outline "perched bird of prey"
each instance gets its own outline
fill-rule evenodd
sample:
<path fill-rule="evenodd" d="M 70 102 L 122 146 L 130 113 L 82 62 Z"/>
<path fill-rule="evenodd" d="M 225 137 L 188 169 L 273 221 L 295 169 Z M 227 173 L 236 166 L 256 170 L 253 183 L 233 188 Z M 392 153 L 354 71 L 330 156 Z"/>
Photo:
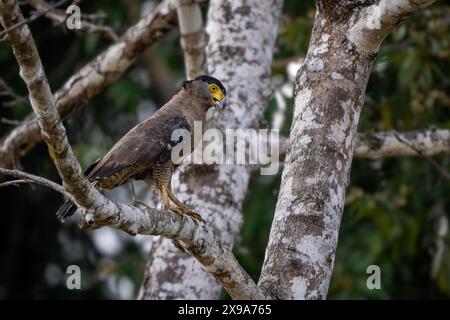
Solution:
<path fill-rule="evenodd" d="M 181 215 L 188 215 L 198 220 L 203 220 L 200 216 L 178 200 L 172 191 L 171 184 L 172 174 L 177 165 L 172 162 L 171 152 L 178 143 L 183 143 L 181 138 L 177 141 L 171 141 L 172 133 L 178 129 L 183 129 L 192 134 L 194 126 L 194 121 L 204 121 L 209 107 L 225 107 L 226 89 L 220 81 L 212 77 L 204 75 L 190 81 L 185 81 L 180 91 L 167 103 L 151 116 L 133 128 L 125 135 L 102 157 L 87 168 L 85 172 L 86 177 L 94 184 L 96 188 L 109 190 L 134 180 L 144 180 L 151 183 L 154 188 L 161 196 L 164 210 L 169 210 Z M 62 221 L 71 216 L 77 209 L 76 205 L 68 199 L 57 212 L 57 218 Z"/>

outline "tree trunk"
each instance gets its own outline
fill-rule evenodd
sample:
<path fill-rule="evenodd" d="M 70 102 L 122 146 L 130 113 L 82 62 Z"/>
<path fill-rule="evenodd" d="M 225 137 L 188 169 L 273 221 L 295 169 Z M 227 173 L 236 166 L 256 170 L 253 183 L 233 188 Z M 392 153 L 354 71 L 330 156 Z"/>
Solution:
<path fill-rule="evenodd" d="M 131 234 L 161 235 L 169 239 L 176 240 L 179 247 L 193 256 L 223 287 L 233 299 L 265 299 L 265 296 L 257 285 L 239 264 L 228 246 L 223 244 L 213 230 L 189 217 L 171 212 L 148 208 L 144 211 L 136 207 L 118 202 L 114 202 L 102 195 L 84 175 L 70 145 L 43 67 L 37 49 L 30 31 L 24 19 L 16 0 L 0 1 L 0 23 L 7 31 L 7 37 L 20 68 L 20 74 L 28 89 L 30 101 L 37 118 L 42 135 L 48 147 L 51 158 L 57 169 L 59 174 L 63 181 L 63 187 L 46 179 L 15 170 L 0 169 L 0 173 L 22 178 L 50 187 L 66 196 L 82 209 L 82 219 L 79 227 L 92 229 L 107 226 L 119 229 Z"/>
<path fill-rule="evenodd" d="M 227 89 L 228 104 L 225 111 L 217 118 L 212 126 L 222 130 L 226 128 L 253 128 L 258 126 L 271 95 L 271 64 L 277 29 L 278 18 L 281 11 L 282 0 L 233 0 L 210 0 L 206 30 L 209 35 L 209 41 L 206 49 L 207 67 L 210 74 L 222 80 Z M 249 169 L 242 166 L 230 165 L 199 166 L 193 165 L 181 168 L 174 178 L 173 184 L 177 195 L 189 204 L 207 220 L 208 225 L 215 227 L 224 243 L 233 246 L 242 224 L 242 205 L 247 189 L 250 173 Z M 196 260 L 175 248 L 171 242 L 165 239 L 160 239 L 153 245 L 139 299 L 217 299 L 221 288 L 211 276 L 203 271 Z"/>
<path fill-rule="evenodd" d="M 203 25 L 203 20 L 201 10 L 199 4 L 194 1 L 196 0 L 178 0 L 177 8 L 177 12 L 180 34 L 180 44 L 183 49 L 185 66 L 187 79 L 190 80 L 196 78 L 196 77 L 205 73 L 205 41 Z"/>
<path fill-rule="evenodd" d="M 277 205 L 259 285 L 274 298 L 285 299 L 322 299 L 326 298 L 333 267 L 346 188 L 348 184 L 355 140 L 359 118 L 363 104 L 365 91 L 373 62 L 382 40 L 403 18 L 433 1 L 382 1 L 371 7 L 372 1 L 357 1 L 359 2 L 318 0 L 314 27 L 306 59 L 296 77 L 294 89 L 295 107 L 289 142 Z"/>

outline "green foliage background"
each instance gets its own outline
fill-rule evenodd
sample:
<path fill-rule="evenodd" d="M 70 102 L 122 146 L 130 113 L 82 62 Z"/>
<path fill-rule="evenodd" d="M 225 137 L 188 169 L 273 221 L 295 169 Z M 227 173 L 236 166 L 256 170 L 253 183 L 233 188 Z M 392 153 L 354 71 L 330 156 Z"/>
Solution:
<path fill-rule="evenodd" d="M 450 298 L 450 261 L 449 236 L 438 237 L 438 229 L 450 216 L 450 183 L 420 157 L 355 160 L 342 221 L 334 272 L 329 293 L 330 299 L 428 299 L 432 298 L 445 299 Z M 148 253 L 145 238 L 133 239 L 119 232 L 110 234 L 102 239 L 117 249 L 107 252 L 97 244 L 95 232 L 87 233 L 79 230 L 75 222 L 62 226 L 54 220 L 54 213 L 61 202 L 59 194 L 38 187 L 0 188 L 2 222 L 0 228 L 0 298 L 133 298 L 139 290 Z M 360 132 L 421 129 L 437 127 L 450 129 L 450 1 L 438 1 L 435 5 L 410 18 L 386 39 L 377 58 L 367 90 L 365 103 L 359 128 Z M 183 61 L 176 30 L 146 53 L 150 57 L 141 59 L 120 79 L 74 114 L 67 124 L 69 136 L 75 151 L 83 166 L 100 156 L 122 135 L 144 116 L 151 113 L 173 93 L 184 78 Z M 78 69 L 111 44 L 98 34 L 78 34 L 62 29 L 43 18 L 31 25 L 51 86 L 55 91 Z M 262 264 L 281 177 L 254 176 L 244 207 L 245 223 L 235 251 L 246 270 L 257 280 Z M 285 0 L 274 61 L 273 76 L 280 85 L 289 83 L 285 62 L 306 54 L 314 16 L 313 1 Z M 109 1 L 82 2 L 81 11 L 88 13 L 102 11 L 107 15 L 104 23 L 113 26 L 119 35 L 137 18 L 133 11 L 142 1 Z M 26 95 L 26 89 L 19 76 L 12 52 L 5 43 L 0 43 L 0 76 L 19 94 Z M 58 180 L 57 174 L 47 155 L 45 146 L 40 145 L 24 157 L 21 164 L 25 170 Z M 65 268 L 71 264 L 78 264 L 83 271 L 82 290 L 70 291 L 65 288 Z M 5 99 L 0 96 L 0 117 L 21 120 L 31 110 L 26 103 L 9 109 L 1 104 Z M 380 265 L 382 290 L 367 290 L 367 267 L 372 264 Z M 286 97 L 287 108 L 282 133 L 288 134 L 292 112 L 292 98 Z M 278 104 L 273 98 L 265 115 L 269 127 Z M 443 253 L 432 277 L 431 272 L 439 242 L 443 245 Z M 450 158 L 444 155 L 433 157 L 445 169 L 450 170 Z M 168 76 L 170 86 L 161 87 L 161 74 Z M 148 58 L 158 65 L 159 74 L 148 67 Z M 8 125 L 0 123 L 0 135 L 9 131 Z M 23 6 L 25 14 L 30 14 L 30 8 Z"/>

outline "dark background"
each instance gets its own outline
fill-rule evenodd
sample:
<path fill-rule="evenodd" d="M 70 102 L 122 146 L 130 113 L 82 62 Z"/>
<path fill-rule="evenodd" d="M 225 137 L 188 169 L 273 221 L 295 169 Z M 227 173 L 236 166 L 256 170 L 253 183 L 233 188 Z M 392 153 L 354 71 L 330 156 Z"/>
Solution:
<path fill-rule="evenodd" d="M 449 235 L 438 236 L 438 229 L 448 224 L 450 204 L 450 182 L 419 157 L 376 159 L 355 159 L 342 222 L 334 272 L 329 292 L 330 299 L 410 299 L 450 298 L 450 262 Z M 121 232 L 106 228 L 91 232 L 79 231 L 75 218 L 61 226 L 53 215 L 62 201 L 61 195 L 41 187 L 24 186 L 0 188 L 0 299 L 95 298 L 134 298 L 139 290 L 152 237 L 131 237 Z M 450 1 L 440 1 L 406 21 L 385 41 L 377 58 L 367 91 L 359 132 L 398 130 L 403 131 L 436 127 L 450 129 L 450 37 Z M 173 31 L 147 52 L 117 81 L 72 115 L 67 124 L 68 134 L 76 155 L 84 167 L 101 155 L 123 134 L 165 102 L 185 78 L 177 30 Z M 55 25 L 44 17 L 30 24 L 53 91 L 57 90 L 73 73 L 110 45 L 110 41 L 97 34 L 76 33 Z M 287 106 L 282 133 L 288 135 L 293 102 L 289 93 L 293 66 L 288 64 L 306 53 L 314 15 L 313 1 L 285 0 L 273 66 L 273 84 Z M 235 252 L 246 270 L 257 280 L 261 267 L 277 196 L 280 179 L 280 174 L 274 176 L 254 176 L 244 205 L 245 221 Z M 104 23 L 112 26 L 119 35 L 138 19 L 140 6 L 152 7 L 153 1 L 85 1 L 80 4 L 83 13 L 105 12 Z M 57 173 L 47 154 L 46 147 L 41 143 L 20 161 L 24 170 L 59 181 Z M 0 42 L 0 76 L 20 95 L 26 95 L 26 88 L 19 76 L 18 68 L 8 44 Z M 8 98 L 0 98 L 0 118 L 20 120 L 32 110 L 25 102 L 12 108 L 2 105 Z M 66 285 L 66 267 L 73 264 L 79 265 L 82 271 L 82 290 L 67 290 Z M 373 264 L 381 267 L 381 290 L 367 290 L 367 267 Z M 280 102 L 272 99 L 265 115 L 269 127 Z M 445 170 L 450 170 L 450 160 L 447 154 L 433 157 Z M 113 193 L 115 197 L 131 201 L 128 186 Z M 7 133 L 12 126 L 0 122 L 0 135 Z M 30 15 L 30 7 L 23 6 L 24 15 Z M 442 253 L 435 249 L 439 246 L 443 247 Z"/>

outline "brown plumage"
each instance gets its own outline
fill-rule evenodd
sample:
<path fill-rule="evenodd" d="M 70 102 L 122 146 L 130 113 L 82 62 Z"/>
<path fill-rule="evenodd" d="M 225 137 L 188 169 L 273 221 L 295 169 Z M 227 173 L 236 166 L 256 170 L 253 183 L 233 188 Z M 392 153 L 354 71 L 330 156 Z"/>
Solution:
<path fill-rule="evenodd" d="M 171 152 L 178 143 L 182 143 L 182 139 L 175 141 L 171 140 L 173 130 L 182 129 L 193 134 L 194 121 L 204 121 L 208 108 L 215 106 L 224 101 L 226 91 L 221 82 L 213 77 L 201 76 L 193 80 L 184 82 L 182 89 L 166 104 L 151 116 L 133 128 L 125 135 L 102 157 L 86 169 L 85 175 L 97 188 L 109 190 L 134 180 L 144 180 L 150 182 L 162 197 L 164 210 L 170 210 L 180 214 L 187 214 L 201 221 L 200 216 L 181 203 L 172 192 L 171 183 L 172 172 L 176 166 L 171 160 Z M 78 207 L 67 199 L 65 204 L 58 210 L 57 217 L 62 221 L 73 214 Z"/>

